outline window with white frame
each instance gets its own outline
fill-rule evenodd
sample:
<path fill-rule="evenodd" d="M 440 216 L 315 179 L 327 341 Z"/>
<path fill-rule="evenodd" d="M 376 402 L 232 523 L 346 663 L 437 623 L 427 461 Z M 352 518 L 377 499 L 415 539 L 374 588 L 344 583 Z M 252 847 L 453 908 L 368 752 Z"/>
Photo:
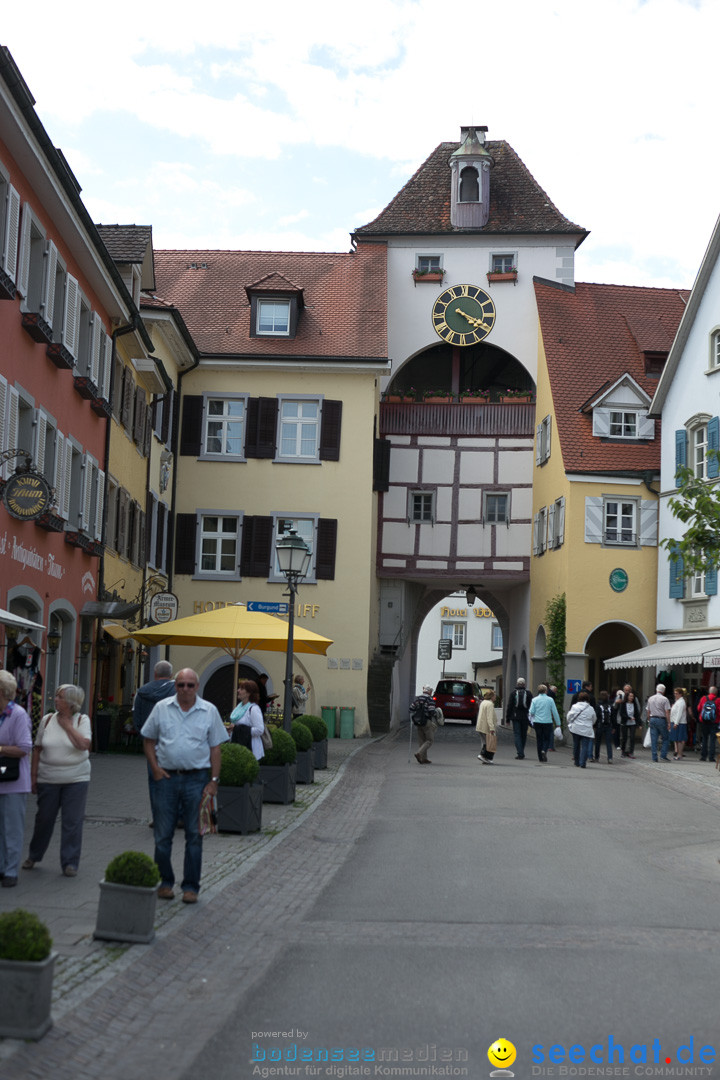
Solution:
<path fill-rule="evenodd" d="M 565 498 L 561 497 L 548 507 L 548 547 L 552 549 L 556 549 L 562 546 L 564 539 L 565 507 Z"/>
<path fill-rule="evenodd" d="M 27 202 L 22 209 L 18 258 L 19 259 L 17 289 L 22 299 L 21 310 L 31 312 L 40 312 L 43 303 L 46 278 L 45 271 L 46 237 L 45 230 Z M 48 275 L 47 281 L 52 280 Z"/>
<path fill-rule="evenodd" d="M 715 369 L 720 368 L 720 329 L 713 331 L 710 338 L 710 360 L 709 365 L 710 369 Z"/>
<path fill-rule="evenodd" d="M 243 458 L 244 452 L 246 409 L 246 397 L 230 395 L 216 398 L 206 394 L 204 404 L 203 457 Z"/>
<path fill-rule="evenodd" d="M 551 418 L 548 414 L 537 427 L 536 432 L 536 465 L 542 465 L 550 458 L 551 444 Z"/>
<path fill-rule="evenodd" d="M 320 401 L 316 399 L 295 399 L 281 398 L 279 406 L 279 424 L 278 457 L 283 460 L 318 461 L 320 426 Z"/>
<path fill-rule="evenodd" d="M 699 424 L 691 429 L 689 433 L 690 441 L 690 466 L 696 478 L 701 479 L 705 479 L 707 474 L 707 458 L 708 440 L 707 425 L 703 424 Z"/>
<path fill-rule="evenodd" d="M 466 622 L 442 622 L 441 627 L 441 638 L 452 641 L 453 649 L 466 649 Z"/>
<path fill-rule="evenodd" d="M 303 582 L 308 583 L 315 580 L 315 560 L 316 538 L 318 515 L 312 515 L 305 517 L 277 514 L 274 519 L 273 541 L 272 546 L 273 557 L 271 578 L 278 581 L 286 581 L 285 577 L 280 568 L 276 549 L 277 541 L 291 529 L 305 542 L 311 553 L 308 570 Z"/>
<path fill-rule="evenodd" d="M 257 303 L 257 318 L 256 333 L 261 336 L 290 336 L 290 300 L 274 299 L 259 299 Z"/>
<path fill-rule="evenodd" d="M 13 298 L 16 279 L 19 242 L 20 195 L 10 182 L 9 174 L 0 164 L 0 270 L 3 279 L 0 283 L 3 287 L 3 292 L 6 298 Z"/>
<path fill-rule="evenodd" d="M 486 524 L 506 524 L 509 520 L 509 494 L 506 492 L 485 492 L 483 497 L 484 501 L 483 514 L 483 522 Z"/>
<path fill-rule="evenodd" d="M 702 598 L 706 597 L 705 584 L 706 575 L 704 570 L 695 570 L 689 577 L 687 582 L 688 588 L 687 593 L 690 598 Z"/>
<path fill-rule="evenodd" d="M 408 513 L 409 523 L 433 523 L 435 515 L 435 492 L 409 491 Z"/>
<path fill-rule="evenodd" d="M 442 256 L 438 255 L 416 255 L 416 270 L 423 274 L 436 273 L 442 272 Z"/>
<path fill-rule="evenodd" d="M 200 557 L 198 570 L 200 575 L 220 575 L 230 577 L 237 577 L 239 560 L 240 520 L 239 515 L 224 515 L 203 513 L 200 517 Z"/>
<path fill-rule="evenodd" d="M 491 273 L 509 273 L 516 270 L 516 256 L 512 253 L 500 253 L 491 255 Z"/>
<path fill-rule="evenodd" d="M 604 523 L 603 542 L 610 545 L 628 545 L 635 546 L 637 542 L 637 502 L 633 500 L 606 499 L 604 503 Z"/>
<path fill-rule="evenodd" d="M 502 651 L 503 647 L 503 639 L 501 627 L 497 623 L 493 623 L 492 628 L 492 632 L 491 649 L 494 651 Z"/>
<path fill-rule="evenodd" d="M 546 549 L 547 543 L 547 507 L 543 507 L 534 515 L 533 524 L 533 553 L 537 556 L 542 555 Z"/>
<path fill-rule="evenodd" d="M 637 413 L 633 411 L 610 411 L 610 436 L 613 438 L 622 438 L 633 439 L 637 438 L 638 424 L 638 420 Z"/>

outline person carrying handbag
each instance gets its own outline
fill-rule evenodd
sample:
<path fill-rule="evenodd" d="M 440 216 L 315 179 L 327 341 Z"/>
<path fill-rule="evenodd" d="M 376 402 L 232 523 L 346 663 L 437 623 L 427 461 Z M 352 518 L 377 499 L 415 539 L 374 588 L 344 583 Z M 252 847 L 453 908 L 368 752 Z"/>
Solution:
<path fill-rule="evenodd" d="M 231 714 L 230 719 L 235 726 L 232 735 L 232 741 L 247 745 L 259 762 L 266 754 L 263 739 L 265 731 L 264 719 L 258 703 L 259 695 L 257 684 L 251 680 L 246 680 L 239 683 L 238 688 L 238 704 Z M 239 728 L 247 728 L 247 731 L 236 731 Z"/>

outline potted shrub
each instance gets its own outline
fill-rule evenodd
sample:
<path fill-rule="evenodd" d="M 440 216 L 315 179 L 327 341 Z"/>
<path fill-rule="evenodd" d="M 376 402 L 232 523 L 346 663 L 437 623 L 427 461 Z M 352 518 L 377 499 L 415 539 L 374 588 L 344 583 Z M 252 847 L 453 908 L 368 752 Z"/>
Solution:
<path fill-rule="evenodd" d="M 104 880 L 100 882 L 100 898 L 94 935 L 97 939 L 121 941 L 135 943 L 149 943 L 154 935 L 154 921 L 160 873 L 156 864 L 150 856 L 136 851 L 128 851 L 114 857 L 106 868 Z"/>
<path fill-rule="evenodd" d="M 301 722 L 311 731 L 313 741 L 312 746 L 314 758 L 314 769 L 323 769 L 327 768 L 328 752 L 328 727 L 324 720 L 320 717 L 312 715 L 304 715 Z"/>
<path fill-rule="evenodd" d="M 291 721 L 291 736 L 295 744 L 297 752 L 296 761 L 296 782 L 306 784 L 314 783 L 314 756 L 312 748 L 313 740 L 312 733 L 308 726 L 304 723 L 305 717 L 300 720 Z"/>
<path fill-rule="evenodd" d="M 442 283 L 445 274 L 445 270 L 438 267 L 432 267 L 434 268 L 420 269 L 417 268 L 412 271 L 412 275 L 414 282 L 427 282 Z"/>
<path fill-rule="evenodd" d="M 294 801 L 296 784 L 296 760 L 297 752 L 295 743 L 291 735 L 279 727 L 270 727 L 273 741 L 273 746 L 265 750 L 265 756 L 260 760 L 259 777 L 263 785 L 263 802 L 287 804 Z"/>
<path fill-rule="evenodd" d="M 0 915 L 0 1000 L 2 1004 L 0 1011 L 0 1038 L 39 1040 L 52 1027 L 51 1004 L 53 972 L 56 954 L 52 952 L 52 940 L 47 927 L 35 914 L 19 908 Z"/>
<path fill-rule="evenodd" d="M 259 765 L 251 750 L 241 745 L 229 742 L 221 745 L 221 759 L 220 776 L 217 793 L 217 826 L 219 831 L 244 834 L 259 831 L 261 827 L 263 792 L 263 785 L 258 781 Z"/>

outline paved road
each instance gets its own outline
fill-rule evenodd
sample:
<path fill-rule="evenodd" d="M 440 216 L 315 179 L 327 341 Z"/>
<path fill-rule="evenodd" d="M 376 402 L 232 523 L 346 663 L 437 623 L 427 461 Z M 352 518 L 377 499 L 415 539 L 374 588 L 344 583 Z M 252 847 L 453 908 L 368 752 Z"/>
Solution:
<path fill-rule="evenodd" d="M 291 832 L 281 833 L 243 862 L 223 869 L 196 909 L 180 911 L 160 928 L 154 945 L 124 950 L 89 995 L 76 988 L 41 1045 L 0 1047 L 1 1080 L 51 1076 L 56 1080 L 161 1080 L 209 1075 L 222 1080 L 268 1075 L 487 1076 L 487 1046 L 501 1035 L 517 1045 L 516 1077 L 569 1074 L 532 1071 L 532 1046 L 603 1046 L 612 1038 L 625 1049 L 627 1076 L 652 1067 L 653 1039 L 676 1068 L 678 1047 L 692 1038 L 696 1066 L 701 1046 L 720 1041 L 713 1007 L 720 954 L 716 928 L 720 842 L 720 777 L 710 764 L 653 765 L 644 758 L 576 770 L 563 749 L 544 767 L 530 757 L 518 763 L 503 731 L 497 766 L 480 767 L 475 736 L 464 727 L 447 727 L 439 734 L 431 768 L 409 761 L 406 734 L 362 745 Z M 319 1057 L 325 1047 L 344 1062 L 274 1062 L 272 1057 Z M 648 1065 L 628 1064 L 631 1047 L 648 1047 Z M 106 956 L 118 950 L 95 945 Z"/>

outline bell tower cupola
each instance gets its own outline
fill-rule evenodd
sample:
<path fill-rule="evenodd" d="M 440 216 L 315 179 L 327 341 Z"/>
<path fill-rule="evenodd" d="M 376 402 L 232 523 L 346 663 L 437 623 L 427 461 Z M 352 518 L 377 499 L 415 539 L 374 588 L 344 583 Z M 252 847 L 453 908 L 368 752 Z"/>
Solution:
<path fill-rule="evenodd" d="M 450 156 L 449 162 L 451 170 L 451 224 L 458 228 L 480 228 L 487 224 L 489 215 L 490 171 L 494 164 L 494 160 L 485 146 L 486 126 L 476 127 L 461 127 L 461 143 L 457 150 Z"/>

